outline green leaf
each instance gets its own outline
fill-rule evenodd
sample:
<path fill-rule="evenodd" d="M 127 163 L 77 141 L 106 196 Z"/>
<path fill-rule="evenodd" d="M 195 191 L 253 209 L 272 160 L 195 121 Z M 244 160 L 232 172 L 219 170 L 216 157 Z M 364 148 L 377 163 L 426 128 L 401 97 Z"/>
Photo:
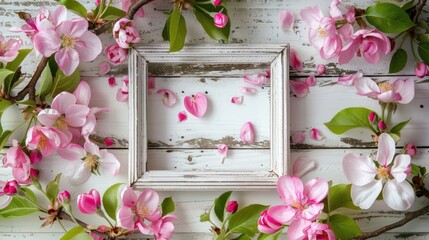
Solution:
<path fill-rule="evenodd" d="M 24 100 L 20 101 L 15 102 L 20 105 L 30 106 L 32 107 L 36 107 L 37 104 L 36 103 L 34 100 Z"/>
<path fill-rule="evenodd" d="M 171 15 L 169 15 L 167 19 L 162 32 L 162 36 L 164 41 L 169 41 L 170 39 L 170 27 Z"/>
<path fill-rule="evenodd" d="M 170 18 L 169 31 L 170 47 L 169 51 L 172 52 L 178 51 L 182 49 L 184 45 L 185 40 L 187 31 L 186 24 L 184 17 L 183 17 L 180 12 L 177 8 L 171 13 Z"/>
<path fill-rule="evenodd" d="M 365 12 L 365 16 L 367 21 L 379 30 L 385 33 L 398 33 L 403 32 L 410 28 L 414 26 L 414 24 L 404 9 L 394 4 L 385 2 L 379 2 L 367 8 Z"/>
<path fill-rule="evenodd" d="M 268 234 L 262 233 L 259 235 L 257 240 L 277 240 L 281 234 L 283 230 L 283 229 L 280 230 L 272 234 Z"/>
<path fill-rule="evenodd" d="M 330 122 L 324 123 L 327 128 L 331 131 L 336 134 L 342 134 L 351 129 L 356 128 L 366 128 L 371 129 L 372 125 L 369 120 L 368 115 L 373 111 L 369 109 L 360 107 L 353 107 L 347 108 L 342 110 L 336 114 Z"/>
<path fill-rule="evenodd" d="M 229 228 L 231 232 L 248 234 L 248 236 L 252 237 L 259 232 L 257 228 L 257 222 L 260 216 L 261 212 L 268 208 L 268 206 L 261 205 L 257 204 L 252 204 L 241 209 L 231 216 L 229 223 Z"/>
<path fill-rule="evenodd" d="M 412 0 L 405 3 L 405 4 L 400 7 L 405 11 L 406 11 L 412 8 L 414 4 L 414 0 Z"/>
<path fill-rule="evenodd" d="M 16 85 L 16 83 L 19 82 L 22 73 L 21 72 L 21 67 L 18 67 L 18 68 L 12 76 L 9 76 L 5 79 L 3 84 L 4 88 L 5 94 L 9 95 L 14 85 L 15 87 Z"/>
<path fill-rule="evenodd" d="M 12 200 L 6 208 L 0 209 L 0 218 L 5 218 L 22 216 L 30 214 L 36 212 L 40 211 L 39 210 L 36 206 L 27 199 L 19 196 L 15 195 Z M 30 192 L 26 191 L 26 195 L 31 197 L 29 198 L 35 198 L 35 197 L 34 193 L 31 194 Z"/>
<path fill-rule="evenodd" d="M 52 91 L 53 83 L 53 79 L 49 64 L 48 64 L 42 72 L 40 79 L 40 84 L 36 91 L 36 95 L 43 101 L 46 95 L 47 95 Z"/>
<path fill-rule="evenodd" d="M 237 238 L 231 239 L 234 240 L 252 240 L 252 238 L 245 234 L 243 234 L 239 235 Z"/>
<path fill-rule="evenodd" d="M 223 222 L 224 218 L 224 215 L 226 207 L 227 202 L 229 198 L 232 193 L 232 191 L 229 191 L 224 193 L 214 200 L 214 210 L 215 214 L 220 221 Z"/>
<path fill-rule="evenodd" d="M 174 212 L 175 208 L 175 205 L 173 199 L 170 197 L 164 199 L 161 205 L 162 209 L 162 216 L 164 216 L 168 214 L 169 213 Z"/>
<path fill-rule="evenodd" d="M 55 78 L 53 82 L 53 86 L 51 94 L 53 98 L 54 97 L 60 93 L 64 91 L 71 92 L 73 92 L 78 85 L 80 81 L 80 71 L 81 70 L 77 69 L 69 76 L 65 76 L 59 69 L 57 72 Z"/>
<path fill-rule="evenodd" d="M 406 121 L 404 121 L 399 123 L 393 127 L 392 128 L 390 131 L 390 133 L 396 134 L 396 135 L 400 136 L 400 133 L 403 128 L 408 124 L 411 119 L 410 119 Z"/>
<path fill-rule="evenodd" d="M 210 221 L 210 214 L 206 212 L 200 215 L 200 222 L 206 222 Z"/>
<path fill-rule="evenodd" d="M 87 9 L 81 4 L 78 1 L 74 0 L 55 0 L 58 2 L 62 5 L 63 5 L 68 9 L 78 15 L 86 19 L 87 17 Z"/>
<path fill-rule="evenodd" d="M 60 240 L 91 240 L 93 239 L 89 234 L 85 232 L 85 229 L 81 226 L 76 226 L 68 231 L 62 236 Z"/>
<path fill-rule="evenodd" d="M 400 49 L 397 50 L 392 56 L 389 68 L 389 73 L 396 73 L 402 70 L 405 66 L 407 62 L 407 55 L 406 51 L 400 48 Z"/>
<path fill-rule="evenodd" d="M 0 85 L 3 85 L 6 78 L 15 73 L 14 71 L 7 69 L 0 69 Z"/>
<path fill-rule="evenodd" d="M 124 17 L 126 14 L 126 12 L 118 8 L 112 6 L 108 6 L 104 13 L 101 17 L 102 19 L 107 20 L 115 20 Z"/>
<path fill-rule="evenodd" d="M 109 216 L 112 219 L 116 221 L 116 211 L 118 207 L 118 200 L 119 188 L 124 184 L 120 183 L 118 183 L 111 186 L 107 189 L 103 195 L 103 200 L 102 198 L 104 208 L 106 212 Z"/>
<path fill-rule="evenodd" d="M 196 18 L 204 29 L 207 34 L 213 39 L 216 40 L 220 40 L 224 42 L 228 42 L 230 31 L 230 21 L 228 21 L 227 25 L 223 28 L 219 28 L 215 26 L 213 17 L 207 13 L 204 9 L 200 8 L 199 5 L 195 5 L 193 11 L 194 14 Z M 223 14 L 227 15 L 226 9 L 224 9 Z"/>
<path fill-rule="evenodd" d="M 426 167 L 420 167 L 420 173 L 423 177 L 425 175 L 427 170 Z"/>
<path fill-rule="evenodd" d="M 428 65 L 429 65 L 429 42 L 420 42 L 418 45 L 418 53 L 422 60 Z"/>
<path fill-rule="evenodd" d="M 343 240 L 347 239 L 351 239 L 358 236 L 362 234 L 362 233 L 359 227 L 353 219 L 347 216 L 338 214 L 334 214 L 336 215 L 331 215 L 329 219 L 329 225 L 334 233 L 337 239 L 341 239 Z"/>
<path fill-rule="evenodd" d="M 8 69 L 12 71 L 16 71 L 21 64 L 25 58 L 32 50 L 33 49 L 20 49 L 17 57 L 11 62 L 10 62 L 6 65 L 6 69 Z"/>
<path fill-rule="evenodd" d="M 398 134 L 391 133 L 387 133 L 395 140 L 393 141 L 398 142 L 400 140 L 400 136 L 396 135 Z"/>
<path fill-rule="evenodd" d="M 13 132 L 14 131 L 6 130 L 5 131 L 4 130 L 0 136 L 0 149 L 3 149 L 5 145 L 11 136 Z"/>
<path fill-rule="evenodd" d="M 49 201 L 53 202 L 56 200 L 59 193 L 59 184 L 61 176 L 61 173 L 59 173 L 55 178 L 53 181 L 49 182 L 47 186 L 46 187 L 46 191 L 47 197 L 51 200 Z"/>
<path fill-rule="evenodd" d="M 350 191 L 351 189 L 351 184 L 339 184 L 334 186 L 333 186 L 329 189 L 328 200 L 329 211 L 331 212 L 339 208 L 347 208 L 357 210 L 361 209 L 359 207 L 354 205 L 352 200 Z"/>
<path fill-rule="evenodd" d="M 415 164 L 411 164 L 411 175 L 415 175 L 418 176 L 420 172 L 420 166 Z"/>
<path fill-rule="evenodd" d="M 26 187 L 21 187 L 21 189 L 20 187 L 21 191 L 23 191 L 26 197 L 30 199 L 32 201 L 36 203 L 38 203 L 38 200 L 34 192 L 30 189 Z"/>

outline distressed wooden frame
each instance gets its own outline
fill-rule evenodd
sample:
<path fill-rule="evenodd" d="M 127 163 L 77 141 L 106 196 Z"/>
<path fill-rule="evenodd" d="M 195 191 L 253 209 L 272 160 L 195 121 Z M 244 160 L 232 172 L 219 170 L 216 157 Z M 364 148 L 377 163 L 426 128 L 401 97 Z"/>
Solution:
<path fill-rule="evenodd" d="M 224 45 L 189 45 L 179 52 L 172 53 L 168 52 L 168 45 L 156 45 L 136 45 L 130 50 L 129 59 L 129 76 L 130 80 L 129 89 L 130 120 L 129 157 L 129 184 L 135 188 L 139 189 L 148 187 L 160 190 L 205 190 L 220 189 L 243 190 L 253 190 L 270 189 L 276 186 L 277 179 L 281 176 L 287 174 L 289 169 L 289 86 L 289 46 L 276 44 Z M 146 111 L 148 66 L 148 62 L 159 63 L 271 63 L 270 126 L 270 152 L 271 162 L 270 171 L 240 172 L 191 172 L 164 170 L 157 170 L 147 171 L 146 167 L 147 159 L 147 127 Z"/>

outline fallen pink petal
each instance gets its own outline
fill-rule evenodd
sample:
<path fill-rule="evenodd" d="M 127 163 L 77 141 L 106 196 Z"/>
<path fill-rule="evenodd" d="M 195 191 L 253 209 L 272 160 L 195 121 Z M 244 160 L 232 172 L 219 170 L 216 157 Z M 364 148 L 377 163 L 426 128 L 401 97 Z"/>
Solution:
<path fill-rule="evenodd" d="M 187 111 L 193 115 L 199 118 L 203 117 L 204 116 L 206 112 L 208 107 L 208 103 L 207 99 L 205 95 L 199 92 L 192 96 L 186 96 L 184 99 L 184 105 Z"/>
<path fill-rule="evenodd" d="M 265 75 L 258 73 L 259 74 L 244 75 L 243 78 L 244 82 L 248 83 L 253 85 L 260 86 L 264 85 L 267 81 L 267 77 Z"/>
<path fill-rule="evenodd" d="M 155 83 L 155 77 L 148 77 L 148 90 L 150 90 L 150 91 L 155 89 L 156 88 Z"/>
<path fill-rule="evenodd" d="M 337 83 L 342 85 L 349 86 L 353 86 L 356 79 L 360 78 L 364 75 L 360 72 L 359 72 L 355 74 L 346 74 L 338 78 Z"/>
<path fill-rule="evenodd" d="M 309 92 L 309 85 L 307 83 L 303 82 L 294 81 L 290 81 L 290 84 L 292 92 L 298 97 L 302 97 L 306 96 Z"/>
<path fill-rule="evenodd" d="M 298 71 L 302 71 L 303 69 L 303 65 L 302 61 L 298 55 L 298 53 L 293 49 L 291 49 L 290 52 L 290 59 L 289 64 L 294 70 Z"/>
<path fill-rule="evenodd" d="M 310 135 L 311 139 L 316 140 L 314 141 L 319 141 L 323 139 L 325 137 L 321 134 L 320 130 L 319 130 L 316 128 L 312 128 L 310 131 Z"/>
<path fill-rule="evenodd" d="M 240 131 L 240 137 L 241 141 L 242 141 L 246 144 L 250 144 L 255 142 L 255 134 L 253 124 L 250 122 L 246 122 L 242 127 Z"/>
<path fill-rule="evenodd" d="M 288 31 L 292 31 L 294 26 L 294 22 L 295 18 L 293 12 L 286 10 L 284 10 L 280 12 L 280 26 L 282 30 Z"/>
<path fill-rule="evenodd" d="M 306 137 L 306 135 L 304 133 L 300 132 L 296 133 L 292 136 L 292 142 L 295 143 L 303 143 L 305 141 Z"/>
<path fill-rule="evenodd" d="M 303 157 L 298 157 L 300 158 L 295 159 L 292 169 L 292 175 L 297 177 L 301 177 L 308 173 L 310 171 L 315 169 L 316 168 L 316 164 L 315 161 L 311 160 L 308 159 Z"/>
<path fill-rule="evenodd" d="M 316 68 L 316 71 L 317 75 L 321 75 L 325 74 L 326 70 L 326 66 L 323 64 L 318 64 Z"/>
<path fill-rule="evenodd" d="M 219 144 L 217 145 L 218 149 L 218 154 L 219 152 L 222 156 L 222 161 L 221 161 L 223 165 L 225 159 L 227 156 L 228 151 L 229 149 L 227 145 L 223 144 Z"/>
<path fill-rule="evenodd" d="M 231 103 L 236 104 L 241 104 L 243 99 L 243 96 L 238 96 L 240 97 L 232 97 L 231 99 Z"/>
<path fill-rule="evenodd" d="M 258 90 L 254 88 L 248 87 L 240 87 L 241 92 L 247 95 L 254 95 L 258 93 Z"/>
<path fill-rule="evenodd" d="M 111 68 L 108 62 L 104 61 L 105 62 L 100 63 L 99 67 L 98 68 L 100 77 L 101 76 L 103 76 L 107 74 L 111 69 Z"/>
<path fill-rule="evenodd" d="M 184 111 L 182 111 L 178 113 L 178 118 L 179 122 L 183 122 L 183 121 L 187 120 L 187 113 Z"/>
<path fill-rule="evenodd" d="M 315 75 L 313 74 L 308 77 L 307 78 L 305 81 L 305 83 L 309 86 L 315 86 L 317 85 L 317 81 Z"/>
<path fill-rule="evenodd" d="M 177 99 L 174 93 L 171 91 L 167 89 L 161 89 L 157 91 L 158 96 L 159 95 L 162 95 L 163 97 L 163 104 L 168 107 L 172 107 L 177 101 Z"/>
<path fill-rule="evenodd" d="M 108 79 L 108 83 L 111 88 L 112 86 L 112 88 L 116 86 L 116 78 L 114 76 L 110 76 Z"/>

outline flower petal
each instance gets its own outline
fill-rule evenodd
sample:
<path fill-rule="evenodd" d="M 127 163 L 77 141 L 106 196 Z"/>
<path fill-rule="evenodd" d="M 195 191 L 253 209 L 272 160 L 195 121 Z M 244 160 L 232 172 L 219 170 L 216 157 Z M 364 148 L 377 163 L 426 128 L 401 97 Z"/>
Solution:
<path fill-rule="evenodd" d="M 271 206 L 268 210 L 267 215 L 269 216 L 277 222 L 281 224 L 285 224 L 289 222 L 294 218 L 296 214 L 296 210 L 293 208 L 289 206 L 283 205 L 277 205 L 275 206 Z"/>
<path fill-rule="evenodd" d="M 255 142 L 255 133 L 253 125 L 251 122 L 246 122 L 242 127 L 240 131 L 240 137 L 241 141 L 246 144 L 250 144 Z"/>
<path fill-rule="evenodd" d="M 132 212 L 131 208 L 123 206 L 118 210 L 117 215 L 117 217 L 118 225 L 123 228 L 128 229 L 134 229 L 134 219 L 135 215 Z"/>
<path fill-rule="evenodd" d="M 414 98 L 415 92 L 414 80 L 412 79 L 408 79 L 404 81 L 400 80 L 398 80 L 394 82 L 394 88 L 397 93 L 398 91 L 402 98 L 402 100 L 398 101 L 399 103 L 404 104 L 408 104 Z"/>
<path fill-rule="evenodd" d="M 360 78 L 359 78 L 354 81 L 354 85 L 357 91 L 358 96 L 359 95 L 366 96 L 374 98 L 377 98 L 378 95 L 381 91 L 379 87 L 371 78 L 366 77 L 362 77 Z"/>
<path fill-rule="evenodd" d="M 222 156 L 222 162 L 221 160 L 222 164 L 223 164 L 228 152 L 228 146 L 224 144 L 218 144 L 217 149 L 218 147 L 218 154 L 219 152 Z"/>
<path fill-rule="evenodd" d="M 126 207 L 132 208 L 136 202 L 137 200 L 137 196 L 133 189 L 132 188 L 127 186 L 122 190 L 121 195 L 122 204 Z"/>
<path fill-rule="evenodd" d="M 310 171 L 315 169 L 316 168 L 316 164 L 315 161 L 311 160 L 308 159 L 303 157 L 298 157 L 300 158 L 295 159 L 292 169 L 292 175 L 297 177 L 301 177 L 303 176 Z"/>
<path fill-rule="evenodd" d="M 292 142 L 296 144 L 303 143 L 305 140 L 306 136 L 305 134 L 301 132 L 298 132 L 293 135 L 292 136 Z"/>
<path fill-rule="evenodd" d="M 61 46 L 61 40 L 59 35 L 56 31 L 49 29 L 37 33 L 33 38 L 33 40 L 34 48 L 41 54 L 46 57 L 50 57 L 53 53 L 57 52 Z"/>
<path fill-rule="evenodd" d="M 79 104 L 88 106 L 91 98 L 91 90 L 89 84 L 85 81 L 80 80 L 79 84 L 73 93 L 76 99 L 76 104 Z"/>
<path fill-rule="evenodd" d="M 304 187 L 302 181 L 297 177 L 284 175 L 278 179 L 277 186 L 277 190 L 282 201 L 288 205 L 292 204 L 295 201 L 299 199 L 300 201 L 303 197 L 303 195 Z"/>
<path fill-rule="evenodd" d="M 86 156 L 86 152 L 83 148 L 83 147 L 77 144 L 70 143 L 64 148 L 58 148 L 57 150 L 57 154 L 62 158 L 68 160 L 74 160 L 79 161 Z"/>
<path fill-rule="evenodd" d="M 79 59 L 83 62 L 87 62 L 92 61 L 101 53 L 102 49 L 102 45 L 100 40 L 98 36 L 91 32 L 87 31 L 79 38 L 79 39 L 74 45 L 75 50 L 79 53 Z"/>
<path fill-rule="evenodd" d="M 86 119 L 90 111 L 90 109 L 88 106 L 76 104 L 77 105 L 72 105 L 68 107 L 66 112 L 64 113 L 66 117 L 65 116 L 65 121 L 66 119 L 68 125 L 74 127 L 81 127 L 86 123 Z"/>
<path fill-rule="evenodd" d="M 79 158 L 78 160 L 70 161 L 69 165 L 66 172 L 65 173 L 66 177 L 71 185 L 75 185 L 73 186 L 79 185 L 87 181 L 91 174 L 91 170 L 88 168 L 86 166 Z"/>
<path fill-rule="evenodd" d="M 317 64 L 316 71 L 317 75 L 321 75 L 325 74 L 326 70 L 326 66 L 323 64 Z"/>
<path fill-rule="evenodd" d="M 382 166 L 387 167 L 392 161 L 395 154 L 395 150 L 396 150 L 395 146 L 395 142 L 393 138 L 388 134 L 387 133 L 383 133 L 378 137 L 378 141 L 377 162 Z"/>
<path fill-rule="evenodd" d="M 303 69 L 303 65 L 302 61 L 299 56 L 297 52 L 293 49 L 290 49 L 290 59 L 289 64 L 294 70 L 298 71 L 302 71 Z"/>
<path fill-rule="evenodd" d="M 77 51 L 71 48 L 64 47 L 59 50 L 58 51 L 55 55 L 55 60 L 57 63 L 62 72 L 67 76 L 69 76 L 75 71 L 79 64 L 79 55 Z"/>
<path fill-rule="evenodd" d="M 364 75 L 360 72 L 355 73 L 357 74 L 346 74 L 338 78 L 337 83 L 342 85 L 349 86 L 353 86 L 356 79 L 360 78 Z"/>
<path fill-rule="evenodd" d="M 390 174 L 393 175 L 393 176 L 397 182 L 403 182 L 406 178 L 408 176 L 407 171 L 410 164 L 411 159 L 410 155 L 406 154 L 400 154 L 395 157 L 393 166 L 391 168 Z"/>
<path fill-rule="evenodd" d="M 287 231 L 288 240 L 289 239 L 306 239 L 307 235 L 304 233 L 304 229 L 308 228 L 311 224 L 311 221 L 310 221 L 303 219 L 297 218 L 299 219 L 295 219 L 290 225 Z"/>
<path fill-rule="evenodd" d="M 178 118 L 179 122 L 183 122 L 183 121 L 187 120 L 187 113 L 184 111 L 182 111 L 178 113 Z"/>
<path fill-rule="evenodd" d="M 10 196 L 5 196 L 5 198 L 4 196 L 2 200 L 4 201 L 0 201 L 0 209 L 2 209 L 8 206 L 10 202 L 11 202 L 13 198 Z"/>
<path fill-rule="evenodd" d="M 312 179 L 307 182 L 304 186 L 304 194 L 309 202 L 312 203 L 319 203 L 326 197 L 328 193 L 329 187 L 328 183 L 324 180 L 320 179 Z"/>
<path fill-rule="evenodd" d="M 107 74 L 111 69 L 110 64 L 108 62 L 104 61 L 100 63 L 98 67 L 100 77 L 101 76 L 103 76 Z"/>
<path fill-rule="evenodd" d="M 115 176 L 118 174 L 120 167 L 120 163 L 116 157 L 111 153 L 110 153 L 105 149 L 101 150 L 100 151 L 100 157 L 99 161 L 100 165 L 100 169 L 102 172 L 103 173 L 107 173 L 113 176 Z"/>
<path fill-rule="evenodd" d="M 300 213 L 302 219 L 303 218 L 312 221 L 316 220 L 320 215 L 324 207 L 324 204 L 322 203 L 315 203 L 310 205 L 306 208 Z"/>
<path fill-rule="evenodd" d="M 159 95 L 162 95 L 163 97 L 163 101 L 164 105 L 168 107 L 172 107 L 176 102 L 177 100 L 175 94 L 171 91 L 167 89 L 161 89 L 157 91 L 158 96 Z"/>
<path fill-rule="evenodd" d="M 263 74 L 259 74 L 253 74 L 249 75 L 249 74 L 243 76 L 243 78 L 244 82 L 257 86 L 261 86 L 265 84 L 267 81 L 267 77 Z"/>
<path fill-rule="evenodd" d="M 386 204 L 391 208 L 395 210 L 402 211 L 409 209 L 412 205 L 415 199 L 415 194 L 413 189 L 411 185 L 406 181 L 400 182 L 400 183 L 395 180 L 388 180 L 384 187 L 383 192 L 383 198 Z"/>
<path fill-rule="evenodd" d="M 51 127 L 52 127 L 60 116 L 61 114 L 55 109 L 44 109 L 40 111 L 37 117 L 37 118 L 39 121 L 41 123 L 46 126 Z"/>
<path fill-rule="evenodd" d="M 292 31 L 294 26 L 294 20 L 295 20 L 293 12 L 286 10 L 284 10 L 280 12 L 280 25 L 281 29 L 282 29 L 286 31 Z"/>
<path fill-rule="evenodd" d="M 309 85 L 307 83 L 303 82 L 293 81 L 289 81 L 292 92 L 298 97 L 302 97 L 306 96 L 309 92 Z"/>
<path fill-rule="evenodd" d="M 108 79 L 108 83 L 111 88 L 115 87 L 116 85 L 116 78 L 113 76 L 109 76 Z"/>
<path fill-rule="evenodd" d="M 382 190 L 382 181 L 378 180 L 372 180 L 371 182 L 367 184 L 362 186 L 352 185 L 351 190 L 351 194 L 353 202 L 356 206 L 358 206 L 362 209 L 369 209 L 373 204 Z"/>
<path fill-rule="evenodd" d="M 309 86 L 315 86 L 317 85 L 317 81 L 314 74 L 311 74 L 310 76 L 306 78 L 305 83 Z"/>
<path fill-rule="evenodd" d="M 143 190 L 139 197 L 138 196 L 137 202 L 144 202 L 149 211 L 154 212 L 158 208 L 159 200 L 159 196 L 157 192 L 151 189 L 146 189 L 144 190 Z"/>
<path fill-rule="evenodd" d="M 192 97 L 188 96 L 187 95 L 184 99 L 184 105 L 187 111 L 193 115 L 199 118 L 203 117 L 207 111 L 208 103 L 207 99 L 205 95 L 199 92 Z"/>
<path fill-rule="evenodd" d="M 377 172 L 376 166 L 372 159 L 367 156 L 360 156 L 353 153 L 348 153 L 343 159 L 342 163 L 343 171 L 347 179 L 354 185 L 363 186 L 371 182 L 374 178 Z"/>
<path fill-rule="evenodd" d="M 316 128 L 312 128 L 310 131 L 310 138 L 316 141 L 319 141 L 323 139 L 324 137 L 320 132 L 320 130 Z"/>
<path fill-rule="evenodd" d="M 243 99 L 243 96 L 238 96 L 240 97 L 232 97 L 231 99 L 231 103 L 236 104 L 241 104 Z"/>

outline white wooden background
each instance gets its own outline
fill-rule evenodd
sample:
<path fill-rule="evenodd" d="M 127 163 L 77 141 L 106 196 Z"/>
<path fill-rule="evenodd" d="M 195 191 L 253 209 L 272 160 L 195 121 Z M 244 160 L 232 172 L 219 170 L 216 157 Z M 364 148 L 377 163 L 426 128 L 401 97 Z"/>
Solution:
<path fill-rule="evenodd" d="M 361 154 L 375 152 L 368 132 L 359 130 L 340 136 L 333 135 L 324 127 L 323 122 L 329 121 L 336 112 L 344 107 L 359 106 L 378 109 L 377 102 L 355 95 L 354 89 L 335 84 L 337 77 L 344 72 L 361 71 L 378 79 L 385 79 L 399 76 L 387 76 L 388 62 L 386 57 L 376 65 L 366 63 L 361 59 L 355 59 L 349 63 L 341 66 L 321 59 L 316 51 L 308 43 L 306 27 L 299 18 L 299 11 L 305 7 L 318 4 L 327 15 L 330 0 L 305 1 L 251 0 L 235 0 L 227 2 L 232 24 L 231 43 L 290 43 L 297 51 L 305 63 L 305 71 L 291 74 L 293 79 L 307 76 L 315 71 L 316 64 L 323 63 L 328 65 L 328 71 L 325 76 L 317 78 L 318 85 L 310 89 L 311 93 L 303 98 L 297 98 L 291 95 L 291 121 L 290 125 L 292 133 L 307 132 L 314 127 L 319 128 L 326 138 L 318 142 L 306 139 L 306 143 L 292 146 L 292 159 L 299 157 L 306 157 L 317 161 L 317 169 L 306 176 L 305 180 L 316 177 L 330 179 L 335 183 L 346 183 L 341 168 L 341 160 L 346 153 L 353 152 Z M 103 192 L 110 184 L 127 181 L 128 104 L 115 101 L 116 88 L 110 88 L 107 83 L 107 77 L 98 77 L 98 64 L 106 58 L 101 55 L 95 62 L 82 65 L 82 79 L 90 83 L 93 95 L 90 105 L 110 108 L 110 112 L 100 116 L 97 129 L 98 135 L 116 138 L 116 143 L 111 151 L 119 158 L 122 167 L 118 177 L 92 176 L 86 184 L 78 187 L 71 187 L 64 181 L 61 187 L 69 190 L 75 198 L 80 193 L 95 188 Z M 418 153 L 413 162 L 429 166 L 429 126 L 427 118 L 429 111 L 429 78 L 424 78 L 416 83 L 416 95 L 413 101 L 406 106 L 400 106 L 395 117 L 395 121 L 402 121 L 411 116 L 412 120 L 403 133 L 403 139 L 418 146 Z M 176 224 L 176 239 L 209 239 L 209 225 L 199 222 L 199 215 L 212 204 L 213 199 L 222 192 L 161 192 L 161 196 L 172 196 L 176 203 L 176 214 L 180 219 Z M 59 226 L 41 228 L 36 214 L 29 216 L 0 222 L 0 239 L 58 239 L 63 232 Z M 23 23 L 14 12 L 26 11 L 35 15 L 41 6 L 55 7 L 54 0 L 0 0 L 0 33 L 8 37 L 17 36 L 7 30 L 13 26 L 19 26 Z M 161 33 L 166 17 L 161 11 L 169 9 L 169 0 L 158 0 L 145 7 L 145 17 L 137 20 L 143 43 L 158 43 L 162 41 Z M 382 203 L 377 203 L 371 211 L 354 212 L 364 231 L 370 231 L 390 222 L 396 221 L 402 217 L 400 213 L 386 209 Z M 398 238 L 427 239 L 429 217 L 425 216 L 391 232 L 380 239 Z M 251 203 L 279 204 L 280 200 L 274 190 L 267 192 L 235 192 L 233 196 L 242 206 Z M 187 43 L 213 43 L 189 13 L 185 13 L 188 29 Z M 52 178 L 63 169 L 64 160 L 53 156 L 39 164 L 44 182 Z M 284 32 L 279 29 L 279 12 L 284 9 L 294 11 L 297 21 L 293 32 Z M 5 127 L 12 128 L 19 119 L 19 112 L 10 108 L 2 121 Z M 118 79 L 128 72 L 126 64 L 113 68 L 112 72 Z M 38 61 L 38 56 L 27 60 L 24 71 L 31 73 Z M 413 76 L 413 63 L 409 62 L 405 70 L 401 71 L 400 76 Z M 373 1 L 343 1 L 363 8 Z M 105 33 L 101 38 L 105 46 L 114 43 L 110 35 Z M 9 170 L 0 169 L 0 179 L 7 179 L 11 176 Z M 428 200 L 417 199 L 415 208 L 429 203 Z M 92 218 L 84 217 L 89 222 L 95 225 L 100 222 Z M 95 1 L 84 0 L 85 6 L 93 6 Z M 20 35 L 28 47 L 30 43 L 25 36 Z M 426 10 L 423 16 L 426 20 L 429 16 Z M 232 161 L 227 164 L 235 165 Z"/>

